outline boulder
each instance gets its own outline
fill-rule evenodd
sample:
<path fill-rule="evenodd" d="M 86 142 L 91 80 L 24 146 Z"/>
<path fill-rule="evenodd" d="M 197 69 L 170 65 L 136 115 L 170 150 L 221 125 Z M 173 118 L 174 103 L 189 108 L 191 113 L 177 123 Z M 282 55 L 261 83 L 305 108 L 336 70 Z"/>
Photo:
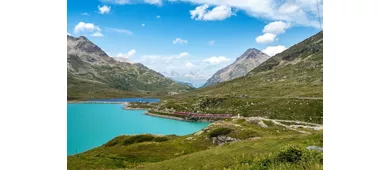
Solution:
<path fill-rule="evenodd" d="M 212 143 L 215 144 L 217 143 L 217 137 L 212 137 Z"/>
<path fill-rule="evenodd" d="M 189 141 L 193 140 L 196 140 L 192 137 L 188 137 L 184 139 Z"/>
<path fill-rule="evenodd" d="M 268 128 L 268 127 L 264 122 L 260 120 L 257 124 L 258 125 L 263 128 Z"/>
<path fill-rule="evenodd" d="M 198 136 L 200 135 L 205 131 L 201 130 L 197 132 L 193 135 Z"/>
<path fill-rule="evenodd" d="M 213 137 L 213 144 L 218 143 L 216 144 L 221 145 L 225 143 L 233 142 L 238 141 L 238 139 L 230 137 L 231 136 L 216 136 L 218 137 Z"/>
<path fill-rule="evenodd" d="M 323 149 L 324 148 L 317 146 L 309 146 L 305 148 L 308 150 L 314 150 L 321 151 L 322 153 Z"/>

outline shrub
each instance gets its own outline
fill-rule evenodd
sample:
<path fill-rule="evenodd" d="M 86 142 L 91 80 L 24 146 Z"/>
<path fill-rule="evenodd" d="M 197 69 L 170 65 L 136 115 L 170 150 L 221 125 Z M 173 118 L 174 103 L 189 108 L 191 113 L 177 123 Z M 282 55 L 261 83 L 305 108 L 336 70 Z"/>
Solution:
<path fill-rule="evenodd" d="M 105 144 L 104 145 L 105 147 L 109 147 L 117 145 L 119 142 L 123 140 L 126 136 L 120 136 L 116 137 L 113 139 L 109 141 Z"/>
<path fill-rule="evenodd" d="M 170 140 L 166 137 L 156 137 L 155 139 L 154 137 L 154 141 L 158 142 L 162 142 Z"/>
<path fill-rule="evenodd" d="M 323 153 L 319 151 L 313 150 L 308 150 L 300 145 L 291 145 L 286 147 L 281 148 L 278 152 L 274 153 L 270 153 L 269 155 L 258 155 L 242 160 L 237 163 L 232 165 L 229 169 L 236 170 L 247 169 L 253 170 L 284 169 L 289 169 L 293 170 L 302 169 L 322 169 L 323 161 Z"/>
<path fill-rule="evenodd" d="M 266 120 L 262 120 L 264 124 L 265 124 L 270 127 L 274 125 L 275 124 L 271 121 Z"/>
<path fill-rule="evenodd" d="M 135 135 L 137 136 L 132 136 L 127 139 L 126 138 L 123 142 L 123 145 L 129 145 L 135 143 L 140 143 L 148 141 L 152 141 L 155 137 L 151 135 Z"/>
<path fill-rule="evenodd" d="M 152 141 L 154 138 L 154 136 L 150 135 L 139 135 L 139 137 L 135 140 L 137 144 L 138 143 L 149 141 Z"/>
<path fill-rule="evenodd" d="M 239 119 L 238 118 L 237 123 L 241 123 L 247 121 L 244 119 Z"/>
<path fill-rule="evenodd" d="M 225 128 L 218 128 L 210 132 L 209 136 L 212 137 L 216 137 L 220 135 L 224 135 L 229 134 L 232 130 L 233 129 Z"/>
<path fill-rule="evenodd" d="M 103 146 L 110 147 L 115 145 L 119 142 L 117 140 L 112 140 L 108 142 Z"/>
<path fill-rule="evenodd" d="M 296 163 L 296 162 L 300 161 L 303 154 L 303 152 L 301 148 L 297 146 L 289 146 L 284 148 L 283 148 L 277 153 L 276 158 L 277 161 L 282 162 Z"/>

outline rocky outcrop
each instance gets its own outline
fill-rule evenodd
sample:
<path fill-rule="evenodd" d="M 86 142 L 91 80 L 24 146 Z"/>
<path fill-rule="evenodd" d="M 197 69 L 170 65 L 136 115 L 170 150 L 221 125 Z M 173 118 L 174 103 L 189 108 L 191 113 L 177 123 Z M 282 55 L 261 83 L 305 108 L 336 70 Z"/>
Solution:
<path fill-rule="evenodd" d="M 314 150 L 321 151 L 322 153 L 323 149 L 324 148 L 317 146 L 309 146 L 305 148 L 308 150 Z"/>
<path fill-rule="evenodd" d="M 220 145 L 230 142 L 234 142 L 240 140 L 238 139 L 227 136 L 218 136 L 216 137 L 212 137 L 212 140 L 213 144 L 217 144 Z"/>
<path fill-rule="evenodd" d="M 237 58 L 235 62 L 228 66 L 218 71 L 209 79 L 207 81 L 203 87 L 205 87 L 213 85 L 222 82 L 231 80 L 244 76 L 253 69 L 258 66 L 265 61 L 271 57 L 255 48 L 250 48 L 239 57 Z"/>
<path fill-rule="evenodd" d="M 261 119 L 257 124 L 261 127 L 264 128 L 268 128 L 268 124 L 267 126 Z"/>

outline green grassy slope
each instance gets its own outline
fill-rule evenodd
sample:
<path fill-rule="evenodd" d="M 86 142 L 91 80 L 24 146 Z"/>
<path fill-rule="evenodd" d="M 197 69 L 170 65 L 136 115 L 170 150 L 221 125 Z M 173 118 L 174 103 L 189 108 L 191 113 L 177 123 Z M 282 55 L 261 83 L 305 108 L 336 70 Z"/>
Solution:
<path fill-rule="evenodd" d="M 263 122 L 268 124 L 269 128 L 263 128 L 256 124 L 258 122 L 242 121 L 238 120 L 234 121 L 227 119 L 228 120 L 216 122 L 203 129 L 200 133 L 191 134 L 186 136 L 157 136 L 149 135 L 119 136 L 107 142 L 106 144 L 83 153 L 77 154 L 72 156 L 68 156 L 68 169 L 115 169 L 119 168 L 152 169 L 159 167 L 163 169 L 222 169 L 223 167 L 240 166 L 240 162 L 259 156 L 266 156 L 270 153 L 276 152 L 284 146 L 291 144 L 299 144 L 305 147 L 313 145 L 322 146 L 322 132 L 314 131 L 312 135 L 303 134 L 269 122 Z M 218 146 L 212 142 L 211 137 L 220 135 L 224 135 L 241 140 L 239 141 Z M 230 129 L 224 133 L 219 129 Z"/>
<path fill-rule="evenodd" d="M 322 123 L 323 107 L 322 95 L 323 67 L 323 47 L 322 32 L 321 32 L 309 38 L 272 57 L 250 72 L 247 76 L 218 84 L 213 86 L 199 89 L 172 97 L 167 99 L 156 107 L 160 109 L 171 108 L 177 111 L 197 111 L 207 113 L 230 113 L 234 115 L 239 114 L 245 116 L 263 116 L 268 118 L 298 120 L 318 123 Z"/>
<path fill-rule="evenodd" d="M 226 144 L 222 146 L 172 159 L 156 163 L 151 163 L 140 166 L 134 169 L 145 169 L 176 170 L 188 169 L 195 170 L 208 170 L 229 169 L 246 170 L 251 169 L 255 170 L 264 169 L 298 169 L 322 169 L 322 153 L 315 151 L 311 152 L 306 150 L 301 146 L 321 145 L 321 135 L 315 135 L 305 136 L 293 138 L 284 138 L 282 137 L 277 139 L 249 140 Z M 280 161 L 276 158 L 284 148 L 291 145 L 300 147 L 299 151 L 306 155 L 301 156 L 302 161 L 298 161 L 294 162 L 290 161 Z"/>
<path fill-rule="evenodd" d="M 68 169 L 173 169 L 239 169 L 322 169 L 322 152 L 316 151 L 308 151 L 305 147 L 314 145 L 322 147 L 322 132 L 304 128 L 292 129 L 267 121 L 263 121 L 269 128 L 261 127 L 257 122 L 227 119 L 223 121 L 215 122 L 198 133 L 182 136 L 166 136 L 168 140 L 162 140 L 155 136 L 148 135 L 126 136 L 120 136 L 108 142 L 104 145 L 83 153 L 68 157 Z M 245 116 L 261 116 L 276 119 L 283 119 L 298 120 L 317 123 L 322 123 L 322 40 L 322 31 L 300 43 L 273 57 L 250 72 L 247 76 L 230 81 L 178 95 L 162 98 L 161 103 L 139 104 L 132 104 L 131 107 L 143 107 L 158 111 L 195 111 L 207 113 L 231 113 L 235 115 L 239 114 Z M 213 143 L 211 136 L 223 134 L 240 140 L 219 146 Z M 298 132 L 299 129 L 310 133 L 310 134 Z M 290 125 L 295 124 L 290 122 L 284 125 Z M 219 130 L 222 128 L 231 130 Z"/>

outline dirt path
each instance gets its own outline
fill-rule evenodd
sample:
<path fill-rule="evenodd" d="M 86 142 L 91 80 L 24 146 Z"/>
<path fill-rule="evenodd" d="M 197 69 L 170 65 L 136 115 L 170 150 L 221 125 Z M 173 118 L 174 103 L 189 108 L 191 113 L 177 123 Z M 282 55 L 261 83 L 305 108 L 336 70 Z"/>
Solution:
<path fill-rule="evenodd" d="M 275 124 L 286 128 L 292 130 L 302 133 L 306 134 L 310 134 L 310 132 L 300 129 L 299 128 L 315 130 L 322 130 L 324 125 L 307 122 L 298 121 L 292 120 L 285 120 L 275 119 L 271 119 L 260 117 L 243 117 L 237 118 L 237 116 L 234 116 L 233 119 L 245 119 L 246 121 L 253 120 L 265 120 L 273 122 Z M 285 124 L 284 122 L 287 122 L 292 125 L 289 125 Z"/>
<path fill-rule="evenodd" d="M 323 100 L 323 98 L 321 97 L 253 97 L 249 96 L 246 98 L 261 98 L 268 99 L 266 98 L 279 99 L 294 99 L 309 100 Z"/>

